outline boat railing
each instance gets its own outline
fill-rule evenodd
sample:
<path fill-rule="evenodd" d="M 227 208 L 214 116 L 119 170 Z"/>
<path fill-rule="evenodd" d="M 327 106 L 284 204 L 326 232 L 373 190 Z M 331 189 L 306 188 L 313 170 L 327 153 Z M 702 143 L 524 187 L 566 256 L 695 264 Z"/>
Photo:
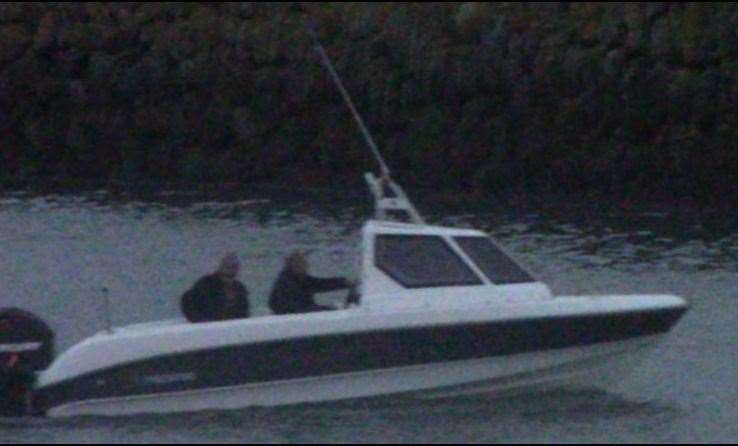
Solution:
<path fill-rule="evenodd" d="M 408 217 L 410 221 L 416 224 L 425 225 L 426 223 L 400 186 L 388 177 L 377 178 L 370 171 L 365 174 L 365 179 L 372 195 L 374 199 L 375 211 L 375 218 L 379 220 L 387 220 L 392 218 L 392 214 L 397 212 L 404 213 Z"/>

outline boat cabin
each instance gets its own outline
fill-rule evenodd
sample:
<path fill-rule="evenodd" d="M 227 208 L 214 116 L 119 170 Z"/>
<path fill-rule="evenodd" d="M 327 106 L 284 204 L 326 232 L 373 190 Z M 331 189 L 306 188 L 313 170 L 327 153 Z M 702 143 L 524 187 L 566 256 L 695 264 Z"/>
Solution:
<path fill-rule="evenodd" d="M 362 231 L 361 306 L 367 308 L 409 306 L 463 306 L 510 301 L 549 299 L 553 297 L 548 287 L 535 279 L 533 275 L 514 261 L 492 239 L 482 232 L 474 230 L 372 220 L 365 224 Z"/>
<path fill-rule="evenodd" d="M 461 306 L 510 301 L 553 299 L 549 288 L 511 258 L 502 248 L 483 232 L 471 229 L 439 227 L 426 224 L 399 186 L 389 179 L 379 180 L 368 173 L 365 178 L 375 199 L 375 219 L 367 222 L 362 229 L 361 306 L 366 308 L 409 306 Z M 391 214 L 403 214 L 410 222 L 391 221 Z"/>

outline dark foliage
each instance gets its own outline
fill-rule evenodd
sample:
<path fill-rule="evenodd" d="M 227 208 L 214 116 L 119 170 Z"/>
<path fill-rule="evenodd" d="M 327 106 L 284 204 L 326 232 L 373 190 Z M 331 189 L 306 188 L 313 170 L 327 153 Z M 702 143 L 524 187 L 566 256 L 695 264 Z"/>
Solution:
<path fill-rule="evenodd" d="M 374 166 L 356 128 L 311 46 L 302 24 L 306 18 L 316 23 L 325 44 L 392 166 L 405 183 L 466 192 L 561 190 L 620 194 L 645 193 L 696 197 L 735 194 L 738 177 L 738 8 L 736 4 L 685 3 L 385 4 L 114 3 L 0 3 L 0 182 L 11 185 L 50 181 L 189 183 L 239 183 L 289 178 L 307 185 L 329 181 L 337 176 L 353 177 Z"/>

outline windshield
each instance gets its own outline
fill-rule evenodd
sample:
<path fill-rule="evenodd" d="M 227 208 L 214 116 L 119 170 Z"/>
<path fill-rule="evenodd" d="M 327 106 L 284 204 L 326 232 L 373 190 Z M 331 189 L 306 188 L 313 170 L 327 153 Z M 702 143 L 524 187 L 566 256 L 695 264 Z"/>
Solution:
<path fill-rule="evenodd" d="M 462 249 L 488 278 L 492 282 L 496 284 L 510 284 L 535 282 L 534 278 L 511 259 L 487 237 L 471 236 L 462 236 L 453 238 Z"/>
<path fill-rule="evenodd" d="M 482 281 L 464 262 L 441 237 L 435 236 L 401 235 L 378 235 L 375 240 L 375 265 L 382 271 L 398 283 L 407 288 L 480 285 Z"/>

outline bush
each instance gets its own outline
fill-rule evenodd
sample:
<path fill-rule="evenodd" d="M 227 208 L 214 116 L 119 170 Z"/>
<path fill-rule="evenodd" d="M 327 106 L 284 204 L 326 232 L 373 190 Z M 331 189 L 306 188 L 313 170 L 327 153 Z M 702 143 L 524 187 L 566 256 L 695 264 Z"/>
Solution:
<path fill-rule="evenodd" d="M 355 175 L 374 165 L 339 94 L 316 55 L 302 25 L 306 18 L 315 21 L 327 50 L 391 164 L 407 180 L 461 190 L 493 188 L 614 189 L 637 190 L 646 178 L 661 178 L 653 184 L 664 189 L 693 190 L 727 186 L 736 174 L 724 166 L 735 161 L 738 89 L 738 53 L 733 43 L 738 36 L 738 7 L 734 4 L 473 4 L 313 4 L 295 5 L 164 3 L 4 4 L 0 7 L 0 97 L 4 132 L 2 161 L 14 167 L 3 170 L 3 182 L 30 176 L 130 180 L 143 177 L 173 182 L 272 179 L 305 168 L 307 179 L 334 174 Z M 690 160 L 707 156 L 713 161 L 700 162 L 697 173 L 690 174 Z"/>

